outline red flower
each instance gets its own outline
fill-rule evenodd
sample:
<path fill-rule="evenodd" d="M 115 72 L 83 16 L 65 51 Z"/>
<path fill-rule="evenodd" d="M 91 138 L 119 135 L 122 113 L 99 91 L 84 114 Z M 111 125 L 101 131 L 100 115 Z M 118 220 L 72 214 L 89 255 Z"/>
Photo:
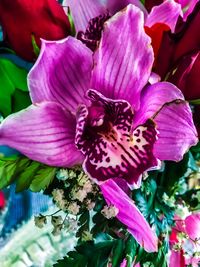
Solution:
<path fill-rule="evenodd" d="M 198 3 L 193 11 L 188 18 L 186 22 L 180 19 L 178 24 L 177 22 L 175 33 L 173 34 L 169 32 L 164 32 L 160 47 L 158 48 L 158 52 L 155 59 L 154 67 L 154 71 L 160 75 L 162 79 L 166 79 L 170 82 L 176 85 L 183 93 L 186 99 L 187 100 L 191 100 L 200 99 L 200 34 L 199 30 L 200 18 L 200 3 Z M 199 127 L 200 123 L 199 111 L 195 116 L 196 125 Z"/>
<path fill-rule="evenodd" d="M 38 46 L 40 46 L 40 38 L 48 40 L 56 40 L 61 39 L 69 35 L 70 31 L 70 24 L 68 18 L 61 7 L 56 0 L 0 0 L 0 22 L 2 26 L 5 40 L 9 45 L 18 55 L 27 60 L 32 61 L 36 58 L 33 48 L 32 39 L 33 35 L 35 39 Z"/>

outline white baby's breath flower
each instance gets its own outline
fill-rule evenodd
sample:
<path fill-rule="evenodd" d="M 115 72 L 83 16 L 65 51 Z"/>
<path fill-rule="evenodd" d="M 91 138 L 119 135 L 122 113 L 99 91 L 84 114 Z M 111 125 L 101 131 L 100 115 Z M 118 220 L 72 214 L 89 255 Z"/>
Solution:
<path fill-rule="evenodd" d="M 67 231 L 72 232 L 77 231 L 78 227 L 78 221 L 73 218 L 69 218 L 69 217 L 65 219 L 64 224 L 64 225 L 67 230 Z"/>
<path fill-rule="evenodd" d="M 61 169 L 57 172 L 56 176 L 58 179 L 63 181 L 67 180 L 69 176 L 69 172 L 68 169 Z"/>
<path fill-rule="evenodd" d="M 55 237 L 56 236 L 60 235 L 61 231 L 63 227 L 63 226 L 64 225 L 60 224 L 56 226 L 55 225 L 53 230 L 52 233 Z"/>
<path fill-rule="evenodd" d="M 105 218 L 106 217 L 107 219 L 111 219 L 115 217 L 116 217 L 119 212 L 119 210 L 114 206 L 113 205 L 109 206 L 106 205 L 106 207 L 105 205 L 101 212 Z"/>
<path fill-rule="evenodd" d="M 52 216 L 51 217 L 51 222 L 54 227 L 58 225 L 62 224 L 63 220 L 62 216 L 58 215 L 60 216 L 56 216 L 54 215 Z"/>
<path fill-rule="evenodd" d="M 178 204 L 176 207 L 176 213 L 180 218 L 184 220 L 186 217 L 190 215 L 190 212 L 187 206 L 186 205 L 182 205 Z"/>
<path fill-rule="evenodd" d="M 54 198 L 55 202 L 59 202 L 63 200 L 64 194 L 64 190 L 60 189 L 54 189 L 52 192 L 53 200 Z"/>
<path fill-rule="evenodd" d="M 74 202 L 70 203 L 67 209 L 68 209 L 69 213 L 74 214 L 72 215 L 77 215 L 80 209 L 80 206 L 76 203 L 78 202 Z"/>
<path fill-rule="evenodd" d="M 34 216 L 34 220 L 35 226 L 37 226 L 39 228 L 43 228 L 44 226 L 47 222 L 46 216 L 40 215 L 38 216 Z"/>
<path fill-rule="evenodd" d="M 95 206 L 95 202 L 94 202 L 90 199 L 89 198 L 86 202 L 86 206 L 88 210 L 92 210 Z"/>
<path fill-rule="evenodd" d="M 84 185 L 89 179 L 89 177 L 83 172 L 81 172 L 78 177 L 77 182 L 78 180 L 78 185 L 80 186 L 84 186 Z"/>
<path fill-rule="evenodd" d="M 84 185 L 83 188 L 87 193 L 93 192 L 92 191 L 93 187 L 91 182 L 89 181 L 91 180 L 87 180 Z"/>
<path fill-rule="evenodd" d="M 81 202 L 86 198 L 87 194 L 87 192 L 83 189 L 79 190 L 78 190 L 75 195 L 75 199 L 79 200 Z"/>
<path fill-rule="evenodd" d="M 66 211 L 68 206 L 68 201 L 66 199 L 62 199 L 62 200 L 56 203 L 57 207 L 64 211 Z"/>
<path fill-rule="evenodd" d="M 76 171 L 72 169 L 70 169 L 68 173 L 68 178 L 71 179 L 75 177 L 76 177 Z"/>
<path fill-rule="evenodd" d="M 68 210 L 67 209 L 68 202 L 67 201 L 64 197 L 64 190 L 60 189 L 54 189 L 52 193 L 53 199 L 55 200 L 56 204 L 56 206 L 64 211 Z"/>

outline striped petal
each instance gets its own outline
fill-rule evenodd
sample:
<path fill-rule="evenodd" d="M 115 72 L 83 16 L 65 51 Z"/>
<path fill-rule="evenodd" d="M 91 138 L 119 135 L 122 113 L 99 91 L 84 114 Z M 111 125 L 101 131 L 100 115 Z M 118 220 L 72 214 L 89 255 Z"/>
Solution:
<path fill-rule="evenodd" d="M 144 12 L 145 16 L 147 15 L 147 12 L 143 4 L 138 0 L 106 0 L 106 7 L 107 7 L 109 11 L 112 15 L 126 7 L 128 4 L 132 4 L 138 7 Z"/>
<path fill-rule="evenodd" d="M 130 4 L 126 9 L 118 13 L 105 23 L 105 27 L 99 47 L 94 56 L 94 68 L 92 78 L 92 83 L 91 88 L 95 89 L 107 97 L 113 99 L 123 99 L 128 101 L 135 109 L 139 108 L 140 102 L 140 94 L 142 89 L 149 79 L 153 62 L 153 51 L 150 45 L 150 38 L 144 33 L 144 19 L 142 11 Z"/>
<path fill-rule="evenodd" d="M 193 123 L 192 113 L 190 109 L 189 104 L 184 101 L 176 101 L 169 104 L 164 105 L 160 112 L 155 115 L 154 119 L 158 127 L 159 134 L 158 135 L 158 139 L 154 147 L 154 154 L 158 159 L 163 160 L 167 160 L 180 161 L 183 157 L 184 154 L 188 151 L 190 147 L 196 145 L 198 141 L 197 132 L 195 127 Z"/>
<path fill-rule="evenodd" d="M 61 107 L 60 105 L 53 102 L 43 102 L 43 103 L 31 106 L 24 110 L 9 116 L 4 120 L 0 126 L 0 144 L 6 145 L 16 149 L 31 159 L 38 161 L 51 166 L 70 167 L 82 163 L 83 158 L 81 153 L 76 148 L 74 142 L 76 122 L 75 117 Z"/>
<path fill-rule="evenodd" d="M 40 55 L 36 63 L 28 75 L 28 80 L 31 98 L 33 103 L 38 103 L 44 101 L 54 101 L 60 103 L 64 107 L 74 112 L 79 104 L 80 103 L 88 103 L 84 97 L 85 91 L 88 90 L 89 86 L 92 64 L 92 52 L 84 45 L 79 41 L 71 37 L 69 37 L 60 41 L 44 41 L 43 39 Z"/>
<path fill-rule="evenodd" d="M 157 244 L 158 240 L 155 234 L 147 222 L 134 203 L 118 185 L 111 179 L 110 179 L 100 185 L 101 190 L 105 199 L 109 205 L 113 205 L 120 211 L 117 215 L 118 220 L 122 222 L 123 224 L 127 226 L 128 230 L 142 247 L 148 252 L 153 252 L 157 251 Z"/>
<path fill-rule="evenodd" d="M 173 85 L 169 83 L 165 82 L 161 82 L 149 86 L 145 89 L 141 98 L 141 108 L 135 115 L 134 122 L 134 126 L 139 125 L 145 121 L 149 118 L 153 118 L 153 119 L 157 125 L 158 135 L 158 139 L 155 144 L 154 149 L 154 154 L 158 159 L 163 160 L 172 160 L 177 161 L 181 160 L 183 156 L 191 146 L 196 144 L 198 140 L 197 137 L 197 133 L 193 121 L 192 117 L 192 113 L 188 104 L 183 100 L 183 96 L 181 92 Z"/>
<path fill-rule="evenodd" d="M 104 6 L 102 5 L 100 0 L 64 0 L 63 3 L 64 8 L 68 13 L 68 9 L 67 8 L 69 7 L 72 14 L 73 19 L 75 26 L 76 32 L 81 31 L 85 31 L 88 24 L 89 20 L 102 14 L 106 11 Z"/>
<path fill-rule="evenodd" d="M 183 16 L 182 15 L 181 5 L 172 0 L 168 0 L 166 1 L 165 1 L 161 4 L 157 6 L 154 6 L 151 11 L 147 18 L 146 23 L 145 21 L 145 26 L 151 27 L 155 24 L 157 23 L 161 23 L 166 24 L 170 28 L 173 33 L 179 16 Z"/>

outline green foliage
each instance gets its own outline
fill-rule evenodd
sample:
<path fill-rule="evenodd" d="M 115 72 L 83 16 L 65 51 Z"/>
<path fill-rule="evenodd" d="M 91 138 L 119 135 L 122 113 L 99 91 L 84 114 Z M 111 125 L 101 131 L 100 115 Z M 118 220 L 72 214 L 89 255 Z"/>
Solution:
<path fill-rule="evenodd" d="M 37 44 L 35 38 L 34 34 L 33 33 L 31 37 L 32 41 L 33 50 L 36 56 L 38 57 L 40 52 L 40 49 Z"/>
<path fill-rule="evenodd" d="M 16 191 L 19 192 L 29 188 L 34 192 L 38 192 L 48 187 L 53 180 L 56 172 L 56 168 L 47 166 L 42 164 L 38 162 L 32 161 L 27 158 L 19 157 L 15 159 L 8 159 L 6 158 L 0 159 L 0 189 L 4 188 L 13 183 L 16 182 Z"/>
<path fill-rule="evenodd" d="M 200 99 L 196 99 L 194 100 L 190 100 L 189 103 L 193 105 L 200 105 Z"/>
<path fill-rule="evenodd" d="M 173 188 L 176 182 L 179 182 L 179 179 L 184 176 L 184 175 L 187 171 L 190 156 L 188 152 L 180 162 L 166 161 L 164 171 L 161 173 L 160 178 L 160 184 L 158 180 L 158 182 L 164 189 L 167 194 L 171 195 L 173 194 Z"/>
<path fill-rule="evenodd" d="M 82 236 L 84 232 L 85 231 L 89 231 L 89 230 L 90 214 L 88 210 L 85 210 L 81 215 L 79 218 L 79 228 L 76 234 L 76 238 L 77 236 L 79 239 L 80 242 L 81 240 Z"/>
<path fill-rule="evenodd" d="M 55 176 L 56 172 L 56 168 L 54 167 L 47 166 L 45 165 L 41 165 L 41 166 L 37 171 L 30 185 L 30 189 L 35 192 L 38 192 L 42 190 L 47 188 L 53 180 Z"/>
<path fill-rule="evenodd" d="M 12 113 L 20 110 L 26 107 L 31 103 L 30 98 L 28 93 L 27 80 L 27 71 L 23 69 L 18 67 L 13 63 L 7 59 L 0 58 L 0 113 L 4 114 L 3 115 L 3 116 L 7 116 Z"/>
<path fill-rule="evenodd" d="M 107 264 L 109 259 L 109 255 L 110 255 L 116 243 L 116 239 L 112 239 L 107 235 L 103 234 L 99 234 L 99 237 L 93 241 L 84 242 L 81 244 L 75 247 L 75 251 L 69 252 L 65 258 L 54 265 L 54 267 L 63 267 L 61 266 L 69 267 L 73 266 L 78 267 L 105 267 Z"/>
<path fill-rule="evenodd" d="M 76 35 L 76 31 L 73 19 L 72 14 L 70 9 L 68 7 L 68 15 L 67 13 L 70 24 L 71 28 L 71 35 L 74 36 Z"/>

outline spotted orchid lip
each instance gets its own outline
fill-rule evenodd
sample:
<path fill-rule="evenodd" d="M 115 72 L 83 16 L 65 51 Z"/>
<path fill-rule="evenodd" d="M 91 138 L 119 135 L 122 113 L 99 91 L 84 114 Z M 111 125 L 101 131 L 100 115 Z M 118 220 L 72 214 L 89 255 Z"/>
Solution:
<path fill-rule="evenodd" d="M 157 133 L 155 123 L 149 119 L 145 124 L 138 126 L 132 133 L 131 131 L 133 120 L 133 112 L 131 106 L 127 101 L 119 100 L 112 100 L 105 97 L 96 91 L 90 89 L 86 94 L 92 103 L 90 110 L 85 106 L 80 107 L 77 116 L 76 136 L 75 141 L 78 148 L 85 155 L 84 168 L 90 177 L 98 181 L 103 181 L 108 179 L 117 177 L 125 180 L 131 184 L 136 183 L 141 173 L 142 173 L 151 167 L 157 166 L 158 162 L 153 153 L 153 147 L 157 137 Z M 94 126 L 88 123 L 91 119 L 92 115 L 97 121 L 101 120 L 103 124 Z M 107 119 L 107 120 L 102 119 L 102 114 Z"/>

